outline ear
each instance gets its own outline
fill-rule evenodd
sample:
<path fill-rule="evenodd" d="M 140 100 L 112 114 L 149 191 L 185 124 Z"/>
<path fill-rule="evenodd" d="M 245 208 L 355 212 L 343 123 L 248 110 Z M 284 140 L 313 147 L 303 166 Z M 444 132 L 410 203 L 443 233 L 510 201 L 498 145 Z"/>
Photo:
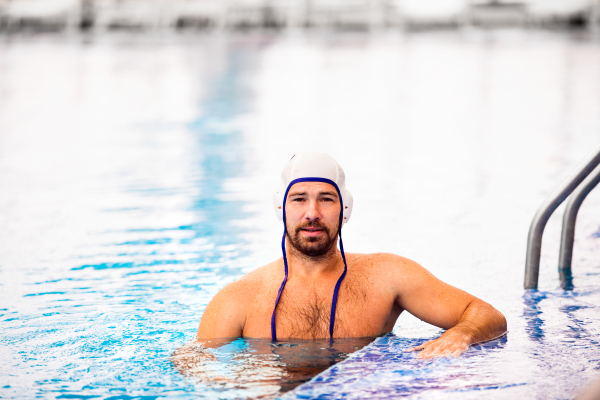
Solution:
<path fill-rule="evenodd" d="M 284 193 L 285 191 L 280 188 L 278 191 L 274 192 L 273 197 L 273 203 L 275 212 L 279 220 L 282 221 L 283 219 L 283 199 Z"/>
<path fill-rule="evenodd" d="M 343 214 L 343 221 L 342 226 L 350 220 L 351 212 L 352 214 L 353 202 L 353 197 L 350 191 L 346 190 L 344 191 L 343 198 L 344 207 Z"/>

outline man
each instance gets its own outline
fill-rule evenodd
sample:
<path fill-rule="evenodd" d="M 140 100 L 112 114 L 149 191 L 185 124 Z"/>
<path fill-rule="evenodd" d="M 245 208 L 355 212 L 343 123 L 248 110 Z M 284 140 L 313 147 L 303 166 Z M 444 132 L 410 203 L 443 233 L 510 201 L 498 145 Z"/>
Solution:
<path fill-rule="evenodd" d="M 324 153 L 304 152 L 292 158 L 282 172 L 282 186 L 274 196 L 276 211 L 285 224 L 282 245 L 283 257 L 252 272 L 222 289 L 209 303 L 202 317 L 197 336 L 200 340 L 243 337 L 280 339 L 284 338 L 307 339 L 378 336 L 391 331 L 400 313 L 406 311 L 431 324 L 447 330 L 441 337 L 409 350 L 422 350 L 418 357 L 423 358 L 461 354 L 472 344 L 502 336 L 508 329 L 503 315 L 487 303 L 434 277 L 430 272 L 411 260 L 392 254 L 345 254 L 340 229 L 349 220 L 352 209 L 352 195 L 346 190 L 344 172 L 334 159 Z M 335 245 L 339 236 L 340 249 Z"/>

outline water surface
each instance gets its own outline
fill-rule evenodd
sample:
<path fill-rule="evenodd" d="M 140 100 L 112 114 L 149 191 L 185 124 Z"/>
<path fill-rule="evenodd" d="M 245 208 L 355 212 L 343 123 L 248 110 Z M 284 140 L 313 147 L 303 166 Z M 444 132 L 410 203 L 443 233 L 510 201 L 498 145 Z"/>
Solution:
<path fill-rule="evenodd" d="M 486 300 L 507 316 L 510 334 L 497 342 L 471 348 L 464 358 L 424 361 L 402 350 L 439 335 L 441 331 L 403 313 L 391 336 L 382 337 L 286 395 L 299 398 L 320 397 L 507 398 L 572 398 L 599 370 L 600 191 L 592 192 L 580 211 L 576 234 L 573 292 L 558 291 L 557 259 L 561 212 L 550 220 L 544 241 L 539 292 L 525 293 L 522 286 L 528 224 L 544 198 L 600 139 L 600 45 L 587 33 L 463 30 L 430 33 L 198 36 L 109 35 L 85 39 L 52 36 L 3 38 L 0 48 L 0 317 L 0 396 L 7 398 L 226 398 L 276 394 L 290 387 L 280 379 L 282 358 L 265 351 L 255 360 L 261 366 L 244 369 L 257 384 L 238 389 L 200 381 L 196 375 L 180 372 L 171 361 L 172 353 L 193 339 L 206 304 L 222 286 L 279 257 L 281 228 L 272 210 L 271 195 L 278 185 L 280 169 L 297 150 L 321 149 L 339 159 L 356 202 L 352 219 L 345 227 L 344 243 L 348 252 L 391 252 L 414 259 L 445 281 Z M 217 351 L 224 362 L 215 365 L 216 373 L 231 373 L 255 344 L 240 340 Z M 328 355 L 314 373 L 339 359 Z"/>

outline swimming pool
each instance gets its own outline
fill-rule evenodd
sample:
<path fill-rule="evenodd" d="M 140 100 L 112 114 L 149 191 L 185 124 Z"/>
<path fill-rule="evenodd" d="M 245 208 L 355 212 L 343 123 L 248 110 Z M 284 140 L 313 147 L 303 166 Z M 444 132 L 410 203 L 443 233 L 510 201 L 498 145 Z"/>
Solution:
<path fill-rule="evenodd" d="M 490 302 L 508 317 L 509 336 L 471 349 L 463 358 L 421 361 L 401 350 L 441 332 L 405 314 L 400 318 L 392 336 L 382 337 L 284 396 L 288 398 L 384 397 L 445 398 L 570 398 L 599 373 L 600 191 L 592 192 L 579 212 L 573 272 L 576 289 L 570 294 L 556 289 L 560 213 L 548 223 L 543 252 L 539 292 L 525 293 L 522 286 L 527 229 L 535 211 L 546 195 L 600 139 L 600 48 L 596 39 L 580 32 L 465 31 L 401 34 L 194 36 L 105 36 L 88 39 L 49 36 L 5 38 L 0 45 L 0 315 L 0 396 L 4 398 L 231 398 L 278 393 L 285 376 L 281 373 L 288 347 L 272 350 L 263 343 L 239 341 L 220 351 L 214 374 L 229 375 L 236 364 L 249 373 L 247 387 L 201 381 L 178 372 L 169 359 L 173 352 L 194 337 L 203 308 L 221 286 L 279 256 L 280 226 L 269 203 L 283 165 L 296 150 L 318 147 L 336 157 L 344 169 L 356 202 L 352 220 L 345 228 L 344 241 L 348 252 L 390 251 L 416 260 L 444 280 Z M 348 354 L 340 349 L 326 362 L 336 363 Z M 306 353 L 322 360 L 321 347 L 314 346 Z"/>

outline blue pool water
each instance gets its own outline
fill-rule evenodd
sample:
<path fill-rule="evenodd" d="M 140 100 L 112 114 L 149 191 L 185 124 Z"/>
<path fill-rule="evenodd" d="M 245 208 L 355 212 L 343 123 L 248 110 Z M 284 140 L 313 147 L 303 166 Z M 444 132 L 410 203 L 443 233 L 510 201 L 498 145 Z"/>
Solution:
<path fill-rule="evenodd" d="M 0 398 L 239 398 L 278 395 L 318 373 L 318 377 L 285 393 L 284 398 L 481 398 L 572 398 L 600 373 L 600 191 L 592 192 L 580 211 L 576 234 L 573 293 L 559 290 L 556 270 L 561 210 L 548 224 L 542 256 L 540 291 L 526 293 L 522 288 L 527 228 L 538 206 L 552 189 L 600 139 L 600 48 L 596 38 L 584 33 L 466 30 L 457 32 L 402 34 L 191 36 L 103 36 L 84 40 L 53 36 L 4 38 L 0 49 Z M 461 358 L 423 361 L 402 350 L 439 335 L 441 330 L 402 314 L 393 332 L 353 353 L 367 343 L 337 344 L 333 351 L 324 343 L 291 343 L 281 348 L 264 341 L 241 340 L 213 351 L 213 361 L 190 359 L 186 369 L 173 364 L 170 356 L 193 338 L 205 305 L 222 286 L 278 257 L 281 228 L 269 204 L 283 165 L 295 151 L 317 147 L 335 156 L 344 168 L 356 202 L 352 220 L 345 228 L 344 244 L 349 252 L 393 251 L 418 261 L 442 279 L 488 301 L 507 316 L 510 331 L 506 337 L 473 347 Z"/>

